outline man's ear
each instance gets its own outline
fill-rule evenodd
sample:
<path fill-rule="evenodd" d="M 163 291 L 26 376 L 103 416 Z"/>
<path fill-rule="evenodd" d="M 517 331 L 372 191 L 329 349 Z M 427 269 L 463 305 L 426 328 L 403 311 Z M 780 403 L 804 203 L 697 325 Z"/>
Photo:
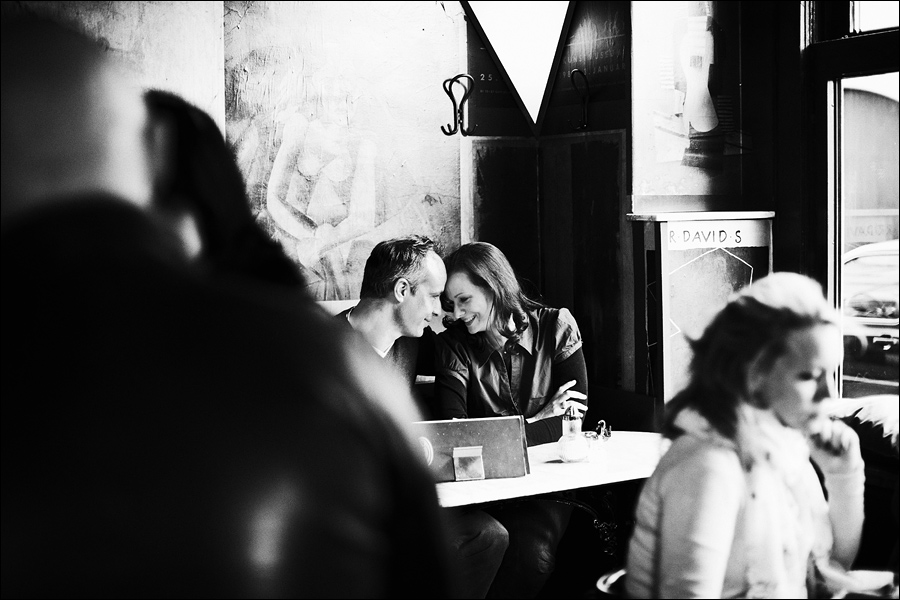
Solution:
<path fill-rule="evenodd" d="M 411 292 L 411 286 L 409 280 L 401 277 L 396 280 L 394 287 L 394 295 L 395 299 L 398 303 L 402 303 Z"/>

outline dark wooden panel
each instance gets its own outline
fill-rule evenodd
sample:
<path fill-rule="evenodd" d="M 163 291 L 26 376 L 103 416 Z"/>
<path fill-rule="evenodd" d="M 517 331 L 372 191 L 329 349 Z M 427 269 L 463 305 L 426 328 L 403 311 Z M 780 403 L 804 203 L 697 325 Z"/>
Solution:
<path fill-rule="evenodd" d="M 546 302 L 551 306 L 572 308 L 574 304 L 574 264 L 572 200 L 572 188 L 573 182 L 571 158 L 571 139 L 541 141 L 540 176 L 541 183 L 540 208 L 542 279 L 541 284 Z"/>
<path fill-rule="evenodd" d="M 534 295 L 541 280 L 540 265 L 540 233 L 538 216 L 537 143 L 529 140 L 474 140 L 473 144 L 474 172 L 474 240 L 489 242 L 501 249 L 508 258 L 528 291 Z"/>
<path fill-rule="evenodd" d="M 584 352 L 587 361 L 590 386 L 613 388 L 621 387 L 621 349 L 623 340 L 620 316 L 623 291 L 621 287 L 618 256 L 621 220 L 619 176 L 621 146 L 615 137 L 606 141 L 587 141 L 572 147 L 572 166 L 573 242 L 575 250 L 574 313 L 585 341 Z"/>
<path fill-rule="evenodd" d="M 582 122 L 582 96 L 572 85 L 570 74 L 573 69 L 579 69 L 585 74 L 590 90 L 586 131 L 597 131 L 626 128 L 630 125 L 631 113 L 631 33 L 630 3 L 622 1 L 605 1 L 601 2 L 577 2 L 559 66 L 555 75 L 546 115 L 540 132 L 541 136 L 573 133 Z M 577 79 L 579 89 L 584 89 L 583 80 Z"/>

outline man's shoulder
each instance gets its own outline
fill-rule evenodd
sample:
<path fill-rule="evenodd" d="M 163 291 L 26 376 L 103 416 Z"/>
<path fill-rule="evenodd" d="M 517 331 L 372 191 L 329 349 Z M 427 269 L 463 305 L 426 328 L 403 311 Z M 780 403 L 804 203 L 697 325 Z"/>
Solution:
<path fill-rule="evenodd" d="M 461 321 L 450 321 L 442 331 L 433 333 L 436 338 L 449 343 L 450 340 L 463 341 L 470 335 Z"/>
<path fill-rule="evenodd" d="M 415 337 L 402 336 L 398 338 L 398 342 L 403 341 L 404 344 L 408 344 L 417 347 L 422 347 L 433 346 L 435 338 L 439 335 L 431 327 L 426 326 L 421 336 Z"/>
<path fill-rule="evenodd" d="M 416 337 L 400 336 L 395 342 L 391 349 L 401 353 L 418 350 L 422 342 L 423 338 Z"/>

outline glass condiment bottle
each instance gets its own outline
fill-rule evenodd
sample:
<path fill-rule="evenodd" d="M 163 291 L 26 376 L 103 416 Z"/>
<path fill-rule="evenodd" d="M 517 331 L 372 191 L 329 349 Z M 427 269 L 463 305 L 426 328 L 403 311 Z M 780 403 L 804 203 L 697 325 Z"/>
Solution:
<path fill-rule="evenodd" d="M 583 420 L 574 406 L 569 406 L 566 410 L 562 417 L 562 435 L 579 435 L 582 430 L 582 424 Z"/>
<path fill-rule="evenodd" d="M 586 460 L 589 455 L 589 442 L 582 434 L 582 426 L 583 418 L 574 406 L 569 406 L 563 415 L 562 420 L 562 435 L 557 443 L 561 460 L 565 462 L 574 462 Z"/>

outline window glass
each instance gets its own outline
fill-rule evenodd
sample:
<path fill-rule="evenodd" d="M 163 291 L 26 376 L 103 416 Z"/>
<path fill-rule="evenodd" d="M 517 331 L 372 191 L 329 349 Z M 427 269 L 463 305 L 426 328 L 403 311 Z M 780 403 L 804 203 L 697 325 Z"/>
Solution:
<path fill-rule="evenodd" d="M 845 355 L 842 373 L 842 396 L 848 397 L 898 392 L 898 298 L 900 291 L 898 268 L 898 149 L 898 72 L 842 80 L 840 114 L 836 115 L 841 151 L 838 163 L 842 172 L 839 189 L 841 262 L 839 278 L 841 293 Z"/>
<path fill-rule="evenodd" d="M 896 1 L 858 1 L 851 3 L 853 12 L 853 29 L 857 32 L 861 32 L 872 31 L 894 27 L 898 27 L 898 7 L 900 4 Z"/>

